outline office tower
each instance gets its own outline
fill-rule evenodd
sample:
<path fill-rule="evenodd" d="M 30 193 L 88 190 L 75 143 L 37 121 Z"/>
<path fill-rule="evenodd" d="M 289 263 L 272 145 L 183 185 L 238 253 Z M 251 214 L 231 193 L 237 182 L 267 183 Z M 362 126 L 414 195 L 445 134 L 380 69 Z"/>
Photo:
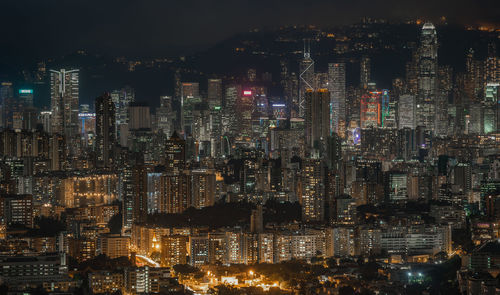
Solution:
<path fill-rule="evenodd" d="M 416 129 L 416 108 L 415 97 L 409 94 L 405 94 L 400 96 L 398 106 L 398 128 L 401 129 L 405 128 Z"/>
<path fill-rule="evenodd" d="M 235 134 L 236 137 L 252 137 L 252 114 L 260 112 L 257 106 L 258 102 L 262 103 L 262 101 L 267 99 L 266 96 L 266 89 L 263 87 L 249 87 L 242 90 L 242 92 L 238 95 L 235 108 L 238 128 Z"/>
<path fill-rule="evenodd" d="M 304 56 L 299 65 L 299 97 L 298 106 L 299 108 L 298 113 L 300 118 L 304 118 L 305 114 L 305 106 L 306 94 L 307 90 L 314 90 L 314 79 L 315 75 L 314 66 L 314 62 L 311 58 L 310 51 L 310 43 L 308 40 L 307 44 L 304 40 Z"/>
<path fill-rule="evenodd" d="M 192 135 L 196 130 L 193 125 L 195 122 L 196 110 L 202 102 L 199 91 L 199 83 L 195 82 L 183 82 L 181 89 L 181 130 L 184 137 Z"/>
<path fill-rule="evenodd" d="M 0 119 L 0 127 L 6 128 L 11 127 L 12 123 L 12 119 L 13 109 L 12 103 L 14 102 L 13 88 L 11 82 L 2 82 L 0 89 L 0 102 L 1 106 Z"/>
<path fill-rule="evenodd" d="M 115 125 L 116 121 L 115 116 L 115 105 L 113 102 L 109 93 L 105 93 L 97 98 L 95 102 L 96 120 L 96 142 L 97 166 L 102 167 L 111 168 L 114 163 L 114 159 L 113 150 L 116 144 L 116 130 Z"/>
<path fill-rule="evenodd" d="M 80 106 L 79 119 L 79 128 L 80 132 L 84 138 L 88 141 L 89 141 L 89 136 L 92 136 L 96 131 L 96 114 L 91 112 L 90 110 L 90 106 L 87 104 L 83 104 Z"/>
<path fill-rule="evenodd" d="M 331 99 L 331 128 L 331 132 L 339 133 L 339 122 L 342 121 L 345 125 L 346 117 L 346 72 L 344 63 L 328 63 L 328 89 L 330 93 Z"/>
<path fill-rule="evenodd" d="M 129 118 L 128 129 L 130 130 L 151 129 L 151 119 L 150 108 L 147 104 L 135 102 L 130 104 L 129 109 Z"/>
<path fill-rule="evenodd" d="M 127 86 L 119 90 L 115 90 L 111 92 L 111 98 L 115 105 L 115 109 L 116 113 L 115 118 L 116 121 L 115 126 L 116 130 L 117 138 L 122 146 L 127 146 L 128 133 L 129 113 L 129 105 L 135 101 L 135 91 L 131 87 Z"/>
<path fill-rule="evenodd" d="M 327 89 L 321 89 L 317 91 L 309 90 L 306 92 L 305 103 L 305 129 L 306 145 L 311 155 L 316 152 L 323 153 L 326 149 L 326 143 L 327 139 L 330 134 L 330 94 Z"/>
<path fill-rule="evenodd" d="M 381 126 L 384 127 L 385 127 L 384 123 L 387 116 L 389 116 L 390 108 L 390 98 L 389 91 L 385 89 L 383 89 L 381 95 L 381 108 L 380 113 L 381 111 Z"/>
<path fill-rule="evenodd" d="M 500 60 L 497 55 L 497 51 L 496 44 L 492 42 L 488 44 L 488 55 L 485 62 L 485 79 L 484 83 L 500 83 Z"/>
<path fill-rule="evenodd" d="M 19 99 L 21 104 L 22 104 L 26 107 L 33 107 L 33 89 L 29 89 L 23 88 L 25 89 L 19 89 L 18 94 Z"/>
<path fill-rule="evenodd" d="M 437 57 L 437 51 L 438 47 L 436 30 L 433 24 L 429 23 L 425 23 L 423 26 L 420 39 L 420 45 L 418 55 L 418 78 L 417 101 L 417 126 L 423 126 L 425 130 L 433 131 L 435 126 L 435 107 L 437 91 L 437 72 L 438 68 Z"/>
<path fill-rule="evenodd" d="M 315 222 L 322 221 L 324 217 L 325 190 L 324 183 L 324 170 L 323 161 L 319 159 L 306 158 L 302 162 L 302 193 L 301 197 L 302 215 L 302 220 L 305 222 Z"/>
<path fill-rule="evenodd" d="M 225 90 L 225 99 L 224 110 L 222 116 L 223 131 L 221 132 L 224 134 L 226 133 L 232 136 L 236 136 L 239 133 L 238 118 L 236 114 L 236 107 L 238 102 L 238 98 L 243 92 L 241 85 L 228 85 Z"/>
<path fill-rule="evenodd" d="M 210 109 L 210 142 L 211 144 L 210 149 L 212 157 L 217 157 L 222 155 L 222 144 L 223 136 L 222 138 L 223 126 L 223 117 L 222 108 L 219 106 L 215 106 Z"/>
<path fill-rule="evenodd" d="M 360 87 L 363 89 L 367 89 L 369 83 L 371 78 L 370 79 L 371 73 L 371 61 L 369 57 L 365 56 L 363 56 L 360 61 Z"/>
<path fill-rule="evenodd" d="M 181 86 L 181 97 L 184 99 L 188 99 L 196 97 L 200 97 L 199 87 L 199 83 L 197 82 L 183 82 Z"/>
<path fill-rule="evenodd" d="M 222 80 L 220 79 L 208 79 L 208 95 L 207 97 L 210 110 L 211 109 L 222 106 Z"/>
<path fill-rule="evenodd" d="M 3 104 L 5 99 L 12 98 L 14 97 L 14 93 L 13 86 L 12 82 L 2 82 L 0 86 L 0 104 Z"/>
<path fill-rule="evenodd" d="M 71 70 L 62 69 L 58 71 L 54 70 L 50 70 L 51 82 L 51 100 L 52 122 L 52 133 L 56 133 L 64 135 L 68 140 L 67 144 L 72 148 L 72 144 L 71 142 L 79 133 L 78 127 L 79 101 L 79 70 L 75 69 Z"/>
<path fill-rule="evenodd" d="M 173 129 L 174 120 L 175 116 L 172 107 L 172 96 L 160 96 L 160 107 L 156 108 L 156 126 L 157 130 L 162 132 L 163 134 L 168 135 L 172 134 L 174 127 Z"/>
<path fill-rule="evenodd" d="M 480 134 L 482 129 L 481 126 L 481 119 L 482 107 L 480 104 L 476 103 L 471 103 L 468 107 L 468 113 L 466 116 L 466 133 L 469 134 Z"/>
<path fill-rule="evenodd" d="M 47 132 L 48 133 L 52 133 L 51 130 L 51 120 L 52 112 L 50 111 L 42 111 L 40 112 L 39 121 L 43 127 L 43 131 Z"/>
<path fill-rule="evenodd" d="M 363 95 L 361 99 L 360 106 L 360 122 L 361 128 L 365 128 L 376 127 L 380 126 L 381 120 L 381 96 L 382 92 L 376 91 L 371 91 L 368 93 Z"/>
<path fill-rule="evenodd" d="M 483 130 L 484 134 L 494 133 L 500 131 L 500 105 L 499 101 L 500 97 L 500 84 L 496 82 L 490 82 L 486 84 L 484 98 L 482 103 L 484 112 L 483 117 Z"/>

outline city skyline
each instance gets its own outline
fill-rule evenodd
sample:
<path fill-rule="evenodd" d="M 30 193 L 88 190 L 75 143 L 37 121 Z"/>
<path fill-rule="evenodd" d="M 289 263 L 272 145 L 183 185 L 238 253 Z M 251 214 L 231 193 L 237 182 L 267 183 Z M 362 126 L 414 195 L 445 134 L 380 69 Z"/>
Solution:
<path fill-rule="evenodd" d="M 387 2 L 383 5 L 365 0 L 346 4 L 333 1 L 252 3 L 232 2 L 202 3 L 192 0 L 190 11 L 185 3 L 108 2 L 95 12 L 91 2 L 58 2 L 49 13 L 45 10 L 53 1 L 28 7 L 25 23 L 5 36 L 29 26 L 31 34 L 57 23 L 50 31 L 38 34 L 41 39 L 59 34 L 58 40 L 27 51 L 18 50 L 14 59 L 1 53 L 15 47 L 0 48 L 0 59 L 10 60 L 0 68 L 0 294 L 96 294 L 235 295 L 360 294 L 500 295 L 500 28 L 491 25 L 466 23 L 468 19 L 497 20 L 496 4 L 487 2 L 480 10 L 464 1 L 449 9 L 450 19 L 436 15 L 449 1 L 430 3 Z M 301 25 L 240 31 L 254 22 L 262 28 L 295 19 L 296 23 L 308 22 L 311 15 L 320 23 L 334 23 L 324 18 L 334 6 L 345 11 L 336 26 Z M 158 31 L 142 31 L 153 25 L 159 30 L 164 22 L 183 25 L 185 9 L 191 12 L 192 26 L 163 32 L 175 41 L 150 40 Z M 151 46 L 158 50 L 178 42 L 181 55 L 164 52 L 158 56 L 128 56 L 119 48 L 145 53 Z M 214 18 L 192 52 L 188 46 L 204 17 Z M 243 16 L 238 24 L 228 12 L 245 8 L 256 20 Z M 368 9 L 385 17 L 368 17 L 342 25 Z M 35 27 L 29 15 L 35 6 L 43 20 Z M 128 37 L 126 46 L 114 32 L 121 23 L 119 31 Z M 235 26 L 213 33 L 227 19 Z M 96 22 L 82 29 L 81 18 L 88 17 Z M 111 9 L 121 17 L 101 19 Z M 87 48 L 60 53 L 85 42 Z M 270 13 L 276 16 L 274 20 L 260 19 Z M 64 11 L 57 21 L 50 16 Z M 422 12 L 426 17 L 407 17 Z M 18 7 L 31 1 L 21 0 Z"/>

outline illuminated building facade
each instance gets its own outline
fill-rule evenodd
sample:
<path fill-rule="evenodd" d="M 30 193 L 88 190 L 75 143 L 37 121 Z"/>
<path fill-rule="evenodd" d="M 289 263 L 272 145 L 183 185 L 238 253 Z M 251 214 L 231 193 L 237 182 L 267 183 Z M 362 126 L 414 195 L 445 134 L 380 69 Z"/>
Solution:
<path fill-rule="evenodd" d="M 360 122 L 361 128 L 375 128 L 381 125 L 381 120 L 381 96 L 382 92 L 376 91 L 370 91 L 369 93 L 362 96 L 360 104 Z"/>
<path fill-rule="evenodd" d="M 172 267 L 178 264 L 188 264 L 188 255 L 189 237 L 184 235 L 171 235 L 169 236 L 163 236 L 161 239 L 161 265 L 165 267 Z"/>
<path fill-rule="evenodd" d="M 314 79 L 315 73 L 314 66 L 314 62 L 311 57 L 310 48 L 310 41 L 304 43 L 304 56 L 299 65 L 299 96 L 297 104 L 298 110 L 298 114 L 300 118 L 304 118 L 306 115 L 306 94 L 308 90 L 314 91 Z"/>
<path fill-rule="evenodd" d="M 302 220 L 308 222 L 313 222 L 322 221 L 324 217 L 325 189 L 323 179 L 324 181 L 324 168 L 322 160 L 318 159 L 304 159 L 302 162 L 302 193 L 301 197 L 302 213 Z"/>
<path fill-rule="evenodd" d="M 419 51 L 418 70 L 418 84 L 416 110 L 417 116 L 417 126 L 423 126 L 425 130 L 434 130 L 435 122 L 435 107 L 437 91 L 437 72 L 438 70 L 437 55 L 438 46 L 436 29 L 432 23 L 425 23 L 422 28 Z"/>
<path fill-rule="evenodd" d="M 62 69 L 58 71 L 50 70 L 51 92 L 51 107 L 52 117 L 51 132 L 63 135 L 69 140 L 68 145 L 71 146 L 71 142 L 79 133 L 78 125 L 79 103 L 79 70 L 75 69 L 71 70 Z"/>
<path fill-rule="evenodd" d="M 118 234 L 104 234 L 99 237 L 97 241 L 97 254 L 104 254 L 108 257 L 112 259 L 120 257 L 128 257 L 130 253 L 130 237 L 122 236 Z"/>

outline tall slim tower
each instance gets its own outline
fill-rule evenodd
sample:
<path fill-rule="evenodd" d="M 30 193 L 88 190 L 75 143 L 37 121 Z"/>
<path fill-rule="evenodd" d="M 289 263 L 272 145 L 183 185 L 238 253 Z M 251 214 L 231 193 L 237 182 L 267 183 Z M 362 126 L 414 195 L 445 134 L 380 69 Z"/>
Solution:
<path fill-rule="evenodd" d="M 298 102 L 299 112 L 299 117 L 304 118 L 305 114 L 305 98 L 307 90 L 314 90 L 314 62 L 311 58 L 310 51 L 310 41 L 304 41 L 304 57 L 300 63 L 299 68 L 299 98 Z"/>
<path fill-rule="evenodd" d="M 438 49 L 436 29 L 432 23 L 427 22 L 423 26 L 421 34 L 419 51 L 418 54 L 418 77 L 417 100 L 417 125 L 424 127 L 425 130 L 434 130 L 435 121 L 435 103 L 437 92 L 437 72 L 438 68 L 437 57 L 437 49 Z"/>
<path fill-rule="evenodd" d="M 208 103 L 211 110 L 215 107 L 221 107 L 222 103 L 222 80 L 220 79 L 208 79 L 208 89 L 207 93 Z"/>
<path fill-rule="evenodd" d="M 318 91 L 308 90 L 306 93 L 306 99 L 305 103 L 306 107 L 305 113 L 305 129 L 306 145 L 311 155 L 315 152 L 322 152 L 326 151 L 326 145 L 328 137 L 330 134 L 330 94 L 327 89 L 319 89 Z"/>
<path fill-rule="evenodd" d="M 346 120 L 346 78 L 345 63 L 328 63 L 328 89 L 330 93 L 331 99 L 331 111 L 330 124 L 331 132 L 339 133 L 339 122 Z"/>
<path fill-rule="evenodd" d="M 96 119 L 96 131 L 97 165 L 99 167 L 111 168 L 113 164 L 113 149 L 116 145 L 115 110 L 115 105 L 113 102 L 109 93 L 105 93 L 95 100 Z"/>
<path fill-rule="evenodd" d="M 50 70 L 51 82 L 51 100 L 52 122 L 52 132 L 65 135 L 69 144 L 74 137 L 79 134 L 78 122 L 79 106 L 79 69 L 70 70 L 62 69 L 58 71 L 54 70 Z"/>
<path fill-rule="evenodd" d="M 323 161 L 320 159 L 307 158 L 302 161 L 302 186 L 303 186 L 301 198 L 302 212 L 302 220 L 306 222 L 316 222 L 323 221 L 324 217 L 325 192 L 324 181 L 324 170 Z"/>
<path fill-rule="evenodd" d="M 367 90 L 368 84 L 370 82 L 371 66 L 371 61 L 369 57 L 365 56 L 363 56 L 360 61 L 360 87 Z"/>
<path fill-rule="evenodd" d="M 115 118 L 116 122 L 115 125 L 117 137 L 118 140 L 122 146 L 126 146 L 128 134 L 129 112 L 129 105 L 135 101 L 135 92 L 133 88 L 127 86 L 119 90 L 114 90 L 111 94 L 111 98 L 115 105 L 115 109 L 116 113 Z"/>

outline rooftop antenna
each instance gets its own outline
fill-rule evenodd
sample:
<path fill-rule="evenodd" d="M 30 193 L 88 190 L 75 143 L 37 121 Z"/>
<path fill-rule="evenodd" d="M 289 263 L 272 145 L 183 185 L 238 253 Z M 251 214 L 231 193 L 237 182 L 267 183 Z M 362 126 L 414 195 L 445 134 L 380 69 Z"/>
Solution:
<path fill-rule="evenodd" d="M 310 58 L 310 41 L 308 39 L 304 39 L 304 58 Z M 306 44 L 306 40 L 307 42 L 307 47 Z"/>

